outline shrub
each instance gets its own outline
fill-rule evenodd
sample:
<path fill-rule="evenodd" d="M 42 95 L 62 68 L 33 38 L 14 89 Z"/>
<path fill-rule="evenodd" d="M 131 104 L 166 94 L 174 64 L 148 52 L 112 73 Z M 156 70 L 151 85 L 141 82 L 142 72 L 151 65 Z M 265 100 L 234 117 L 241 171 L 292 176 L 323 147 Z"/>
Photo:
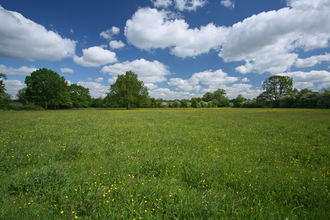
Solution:
<path fill-rule="evenodd" d="M 35 111 L 46 110 L 43 107 L 31 105 L 18 106 L 14 105 L 9 105 L 5 108 L 8 110 L 13 110 L 20 111 L 24 110 L 27 111 L 31 110 Z"/>

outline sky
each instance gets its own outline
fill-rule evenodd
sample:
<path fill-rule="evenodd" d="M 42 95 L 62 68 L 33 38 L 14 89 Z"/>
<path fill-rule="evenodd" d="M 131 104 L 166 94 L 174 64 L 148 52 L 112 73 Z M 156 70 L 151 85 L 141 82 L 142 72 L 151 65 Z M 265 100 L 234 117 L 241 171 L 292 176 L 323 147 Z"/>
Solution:
<path fill-rule="evenodd" d="M 39 68 L 50 69 L 65 77 L 69 84 L 74 83 L 89 88 L 92 98 L 104 97 L 118 76 L 130 70 L 137 74 L 148 88 L 150 97 L 168 100 L 202 97 L 206 92 L 212 92 L 220 88 L 226 90 L 228 98 L 233 99 L 239 94 L 251 99 L 257 97 L 262 91 L 262 81 L 273 75 L 284 75 L 293 78 L 294 88 L 308 88 L 312 90 L 319 90 L 330 87 L 330 0 L 144 0 L 122 0 L 118 1 L 104 0 L 93 1 L 89 0 L 0 0 L 0 72 L 6 74 L 8 78 L 5 82 L 7 92 L 15 98 L 17 91 L 25 86 L 25 77 Z"/>

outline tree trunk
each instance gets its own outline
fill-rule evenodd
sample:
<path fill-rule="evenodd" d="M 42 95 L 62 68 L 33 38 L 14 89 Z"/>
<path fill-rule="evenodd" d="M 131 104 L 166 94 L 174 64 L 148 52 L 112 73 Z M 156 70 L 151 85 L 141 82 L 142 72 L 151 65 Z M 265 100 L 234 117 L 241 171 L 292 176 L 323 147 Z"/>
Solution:
<path fill-rule="evenodd" d="M 127 106 L 127 110 L 131 109 L 130 108 L 130 103 L 128 101 Z"/>

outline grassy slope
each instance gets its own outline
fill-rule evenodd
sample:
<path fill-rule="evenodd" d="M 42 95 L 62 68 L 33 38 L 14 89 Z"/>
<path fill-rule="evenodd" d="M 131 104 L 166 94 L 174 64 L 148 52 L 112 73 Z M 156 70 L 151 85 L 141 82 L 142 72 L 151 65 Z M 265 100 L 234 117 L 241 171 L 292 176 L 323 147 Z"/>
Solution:
<path fill-rule="evenodd" d="M 330 185 L 330 110 L 293 109 L 144 109 L 127 111 L 117 110 L 90 110 L 27 112 L 0 112 L 0 195 L 1 199 L 0 210 L 2 219 L 116 219 L 264 219 L 282 219 L 286 218 L 309 219 L 324 219 L 329 217 L 330 201 L 329 189 Z"/>

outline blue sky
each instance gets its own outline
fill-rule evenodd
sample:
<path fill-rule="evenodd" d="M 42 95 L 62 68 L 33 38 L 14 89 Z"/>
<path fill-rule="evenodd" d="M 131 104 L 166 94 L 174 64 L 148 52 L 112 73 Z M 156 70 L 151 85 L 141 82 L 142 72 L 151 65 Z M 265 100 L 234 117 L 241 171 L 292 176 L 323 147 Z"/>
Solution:
<path fill-rule="evenodd" d="M 100 0 L 96 1 L 78 0 L 36 0 L 32 1 L 20 0 L 0 0 L 0 71 L 8 76 L 6 83 L 7 92 L 15 96 L 18 90 L 24 87 L 25 77 L 38 68 L 48 68 L 64 76 L 69 83 L 76 83 L 90 89 L 92 97 L 104 96 L 118 75 L 130 70 L 136 73 L 149 89 L 150 97 L 161 98 L 170 100 L 197 97 L 201 97 L 207 92 L 212 92 L 219 88 L 226 89 L 228 98 L 235 98 L 239 93 L 248 98 L 257 97 L 262 91 L 262 81 L 272 75 L 286 75 L 293 78 L 295 88 L 306 88 L 317 90 L 330 87 L 330 0 L 167 0 L 130 0 L 112 1 Z"/>

